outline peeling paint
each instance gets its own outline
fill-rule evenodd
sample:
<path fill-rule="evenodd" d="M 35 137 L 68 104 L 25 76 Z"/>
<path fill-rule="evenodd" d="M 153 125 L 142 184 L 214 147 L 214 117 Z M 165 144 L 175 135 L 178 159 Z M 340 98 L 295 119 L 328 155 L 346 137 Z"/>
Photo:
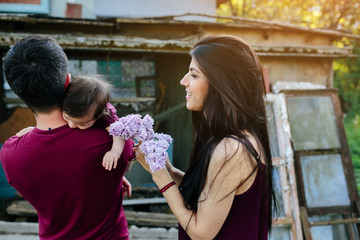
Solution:
<path fill-rule="evenodd" d="M 0 35 L 0 47 L 7 48 L 16 41 L 30 34 L 26 32 L 18 32 L 11 23 L 28 24 L 41 26 L 43 32 L 38 32 L 51 35 L 65 49 L 108 51 L 152 51 L 182 53 L 187 53 L 198 39 L 203 36 L 213 32 L 221 33 L 225 27 L 227 32 L 236 35 L 242 36 L 244 30 L 249 31 L 253 34 L 255 29 L 261 31 L 256 35 L 261 35 L 271 29 L 276 30 L 277 35 L 287 34 L 291 33 L 291 37 L 304 33 L 313 34 L 329 43 L 333 40 L 349 35 L 349 34 L 338 31 L 331 30 L 309 29 L 296 26 L 266 21 L 244 19 L 242 18 L 228 18 L 235 23 L 205 22 L 194 22 L 179 20 L 182 16 L 170 16 L 159 18 L 127 19 L 84 20 L 66 19 L 46 17 L 22 16 L 17 16 L 2 14 L 0 16 L 0 23 L 3 30 Z M 347 47 L 339 48 L 335 46 L 331 46 L 319 45 L 319 42 L 313 42 L 314 45 L 301 45 L 300 42 L 305 43 L 303 39 L 293 45 L 277 45 L 279 41 L 270 42 L 259 38 L 261 45 L 258 40 L 252 46 L 259 56 L 268 57 L 304 57 L 337 58 L 354 57 L 353 50 L 351 47 Z M 74 26 L 75 30 L 69 29 L 69 26 Z M 104 31 L 109 34 L 103 34 Z M 348 36 L 355 38 L 357 36 Z"/>
<path fill-rule="evenodd" d="M 80 36 L 69 34 L 53 34 L 52 37 L 65 49 L 84 49 L 103 50 L 120 51 L 129 50 L 178 52 L 186 53 L 191 49 L 194 44 L 200 37 L 198 34 L 190 36 L 185 38 L 164 40 L 160 39 L 152 39 L 140 37 L 115 36 L 101 35 L 87 35 L 83 34 Z M 321 46 L 294 46 L 290 47 L 272 46 L 262 46 L 256 45 L 252 46 L 259 56 L 306 57 L 341 58 L 354 56 L 352 53 L 352 48 L 341 48 Z M 0 39 L 0 46 L 7 47 L 24 37 L 30 35 L 27 33 L 2 33 Z"/>

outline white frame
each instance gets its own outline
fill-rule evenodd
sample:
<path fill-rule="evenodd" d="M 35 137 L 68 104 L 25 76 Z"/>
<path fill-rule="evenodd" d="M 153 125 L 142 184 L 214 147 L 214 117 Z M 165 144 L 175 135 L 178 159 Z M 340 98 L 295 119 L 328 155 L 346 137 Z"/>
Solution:
<path fill-rule="evenodd" d="M 274 227 L 279 227 L 290 226 L 290 239 L 302 240 L 303 238 L 299 203 L 297 190 L 294 153 L 291 144 L 291 134 L 286 105 L 285 94 L 281 93 L 277 94 L 268 93 L 266 97 L 265 101 L 273 104 L 273 107 L 279 152 L 279 157 L 273 157 L 272 160 L 274 166 L 278 167 L 280 178 L 284 208 L 285 217 L 279 217 L 274 223 Z"/>
<path fill-rule="evenodd" d="M 49 0 L 40 0 L 40 4 L 25 4 L 5 3 L 0 3 L 0 12 L 23 13 L 29 13 L 44 14 L 48 14 L 50 13 Z M 23 10 L 26 9 L 26 11 Z"/>

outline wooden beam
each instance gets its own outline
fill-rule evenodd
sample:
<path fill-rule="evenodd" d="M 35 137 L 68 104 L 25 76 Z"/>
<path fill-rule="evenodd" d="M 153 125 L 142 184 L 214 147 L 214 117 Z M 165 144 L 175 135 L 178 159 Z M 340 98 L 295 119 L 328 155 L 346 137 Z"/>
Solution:
<path fill-rule="evenodd" d="M 160 122 L 171 118 L 174 117 L 174 113 L 175 114 L 180 110 L 185 108 L 186 103 L 184 102 L 183 102 L 162 112 L 154 116 L 153 117 L 154 121 Z"/>
<path fill-rule="evenodd" d="M 126 98 L 111 98 L 110 101 L 112 103 L 123 103 L 136 102 L 134 103 L 141 102 L 151 102 L 156 100 L 156 98 L 154 97 L 130 97 Z M 3 98 L 4 102 L 8 104 L 16 104 L 25 103 L 19 98 Z"/>
<path fill-rule="evenodd" d="M 341 219 L 337 220 L 319 221 L 311 221 L 309 222 L 310 226 L 317 226 L 334 225 L 341 224 L 356 223 L 360 223 L 360 218 L 351 218 L 349 219 Z"/>
<path fill-rule="evenodd" d="M 307 240 L 312 240 L 311 232 L 310 229 L 310 225 L 308 220 L 308 216 L 306 207 L 300 207 L 300 215 L 302 223 L 304 235 L 304 239 Z"/>
<path fill-rule="evenodd" d="M 143 226 L 152 227 L 163 227 L 168 228 L 173 227 L 177 228 L 178 224 L 178 223 L 174 215 L 172 214 L 158 213 L 144 212 L 126 211 L 125 209 L 125 214 L 129 225 Z"/>
<path fill-rule="evenodd" d="M 176 228 L 178 226 L 178 222 L 173 214 L 163 213 L 140 212 L 125 210 L 125 214 L 129 225 L 143 226 L 146 227 L 163 227 L 167 228 L 174 227 Z M 6 210 L 9 215 L 21 217 L 33 217 L 37 216 L 37 212 L 29 202 L 24 200 L 19 201 L 13 201 L 10 205 Z"/>

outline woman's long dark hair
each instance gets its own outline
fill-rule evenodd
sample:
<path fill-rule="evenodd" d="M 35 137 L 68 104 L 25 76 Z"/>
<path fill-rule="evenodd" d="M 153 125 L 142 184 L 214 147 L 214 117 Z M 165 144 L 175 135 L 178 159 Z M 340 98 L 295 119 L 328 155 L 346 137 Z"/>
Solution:
<path fill-rule="evenodd" d="M 259 59 L 253 49 L 243 40 L 234 36 L 222 35 L 216 35 L 203 38 L 196 43 L 190 54 L 196 61 L 201 71 L 206 77 L 208 81 L 208 91 L 204 101 L 202 111 L 192 111 L 192 118 L 194 135 L 193 139 L 194 143 L 189 168 L 185 174 L 181 184 L 180 189 L 184 199 L 184 203 L 187 208 L 196 212 L 200 196 L 205 184 L 209 163 L 213 150 L 222 139 L 233 135 L 243 140 L 247 144 L 251 144 L 245 135 L 245 131 L 249 132 L 256 140 L 263 154 L 262 158 L 265 160 L 265 182 L 263 192 L 267 194 L 262 200 L 262 212 L 267 212 L 266 223 L 270 231 L 272 223 L 272 204 L 276 202 L 272 184 L 272 165 L 264 101 L 265 91 L 263 72 Z M 254 161 L 250 162 L 255 165 Z"/>

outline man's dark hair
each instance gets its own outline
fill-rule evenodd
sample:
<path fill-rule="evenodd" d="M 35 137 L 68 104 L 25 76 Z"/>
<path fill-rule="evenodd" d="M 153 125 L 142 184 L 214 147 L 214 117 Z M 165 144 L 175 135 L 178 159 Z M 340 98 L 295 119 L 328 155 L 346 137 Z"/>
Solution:
<path fill-rule="evenodd" d="M 39 112 L 47 112 L 57 107 L 59 107 L 63 96 L 65 83 L 68 72 L 68 59 L 62 48 L 56 43 L 54 39 L 48 36 L 40 35 L 33 35 L 22 39 L 15 43 L 6 54 L 4 61 L 4 69 L 5 77 L 12 90 L 25 102 L 34 113 Z"/>

